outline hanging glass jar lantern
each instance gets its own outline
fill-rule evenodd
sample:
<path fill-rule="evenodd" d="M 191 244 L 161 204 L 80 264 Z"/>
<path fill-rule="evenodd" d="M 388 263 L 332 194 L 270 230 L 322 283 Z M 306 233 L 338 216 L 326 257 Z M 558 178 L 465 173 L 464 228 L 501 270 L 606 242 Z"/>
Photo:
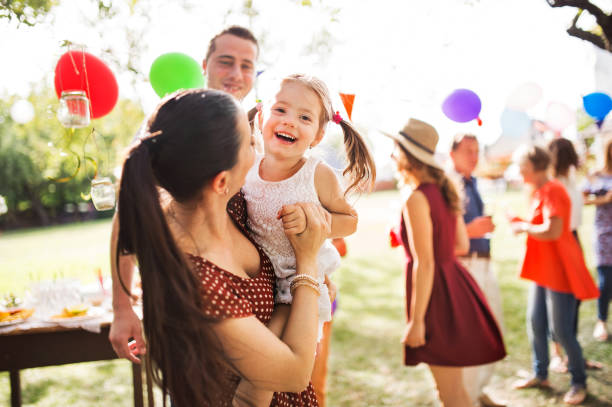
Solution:
<path fill-rule="evenodd" d="M 96 178 L 92 180 L 91 185 L 91 198 L 94 205 L 97 210 L 100 211 L 112 209 L 115 207 L 115 188 L 109 177 L 104 177 L 102 178 Z"/>
<path fill-rule="evenodd" d="M 2 215 L 8 212 L 8 209 L 5 198 L 4 197 L 0 195 L 0 215 Z"/>
<path fill-rule="evenodd" d="M 57 116 L 63 126 L 69 128 L 80 128 L 88 126 L 90 123 L 90 116 L 89 101 L 84 91 L 76 90 L 78 91 L 63 91 L 59 100 L 60 104 L 58 109 Z"/>

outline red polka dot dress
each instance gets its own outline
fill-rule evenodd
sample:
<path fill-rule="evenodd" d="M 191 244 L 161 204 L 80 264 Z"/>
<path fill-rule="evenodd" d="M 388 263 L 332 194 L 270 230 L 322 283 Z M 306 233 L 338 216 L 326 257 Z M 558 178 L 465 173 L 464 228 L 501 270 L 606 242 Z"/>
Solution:
<path fill-rule="evenodd" d="M 189 256 L 202 283 L 201 290 L 203 301 L 203 312 L 209 317 L 221 319 L 247 317 L 253 315 L 266 325 L 270 321 L 274 307 L 274 293 L 275 277 L 272 264 L 262 248 L 253 243 L 257 247 L 260 257 L 260 272 L 254 277 L 245 279 L 235 275 L 198 256 L 190 255 Z M 275 393 L 270 406 L 305 407 L 318 406 L 312 383 L 301 393 Z M 243 196 L 240 192 L 228 204 L 228 212 L 243 233 L 252 241 L 246 229 L 246 203 Z M 227 371 L 231 376 L 230 381 L 231 385 L 227 392 L 228 398 L 224 405 L 231 406 L 231 402 L 240 378 Z"/>

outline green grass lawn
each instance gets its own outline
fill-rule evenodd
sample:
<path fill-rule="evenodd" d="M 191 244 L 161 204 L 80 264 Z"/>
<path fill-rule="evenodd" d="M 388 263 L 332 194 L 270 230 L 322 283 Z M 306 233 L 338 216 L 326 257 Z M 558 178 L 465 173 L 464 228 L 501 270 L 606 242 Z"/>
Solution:
<path fill-rule="evenodd" d="M 31 283 L 43 280 L 63 278 L 77 278 L 84 284 L 95 282 L 97 278 L 96 269 L 101 268 L 104 276 L 110 276 L 109 246 L 111 226 L 109 218 L 102 220 L 45 228 L 30 229 L 26 231 L 6 232 L 0 235 L 0 293 L 13 292 L 21 296 Z"/>
<path fill-rule="evenodd" d="M 400 195 L 395 191 L 374 194 L 357 200 L 356 206 L 360 214 L 359 232 L 347 239 L 349 252 L 341 268 L 334 276 L 340 291 L 340 304 L 334 322 L 329 378 L 329 406 L 435 406 L 433 381 L 426 366 L 407 368 L 402 365 L 402 348 L 399 341 L 404 325 L 403 251 L 388 246 L 387 231 L 391 221 L 396 221 Z M 75 277 L 86 283 L 94 281 L 96 268 L 100 267 L 108 275 L 108 243 L 110 231 L 110 220 L 104 220 L 69 226 L 5 233 L 0 236 L 0 293 L 11 291 L 21 294 L 31 282 L 48 278 Z M 518 278 L 518 270 L 524 249 L 524 237 L 513 237 L 499 209 L 494 218 L 498 226 L 493 238 L 493 253 L 503 296 L 505 335 L 508 357 L 499 364 L 490 386 L 491 393 L 508 400 L 511 406 L 548 406 L 561 405 L 562 395 L 569 385 L 569 376 L 550 373 L 555 391 L 543 392 L 536 390 L 515 391 L 510 389 L 518 371 L 530 369 L 531 359 L 525 324 L 526 290 L 529 283 Z M 40 406 L 84 406 L 99 405 L 132 406 L 130 366 L 126 361 L 87 363 L 22 371 L 23 405 Z M 590 301 L 581 306 L 580 339 L 586 357 L 605 363 L 603 371 L 589 371 L 589 397 L 584 406 L 612 406 L 612 355 L 610 343 L 601 344 L 592 340 L 591 334 L 596 314 L 596 302 Z M 586 208 L 580 233 L 589 266 L 594 269 L 591 245 L 593 208 Z M 497 198 L 524 214 L 525 200 L 523 193 L 514 192 Z M 9 405 L 8 373 L 0 373 L 0 405 Z"/>

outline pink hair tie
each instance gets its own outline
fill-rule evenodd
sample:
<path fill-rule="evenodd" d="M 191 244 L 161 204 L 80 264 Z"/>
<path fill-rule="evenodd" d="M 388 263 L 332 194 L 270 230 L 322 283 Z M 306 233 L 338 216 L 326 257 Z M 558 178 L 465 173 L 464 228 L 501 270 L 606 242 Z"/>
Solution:
<path fill-rule="evenodd" d="M 339 124 L 341 123 L 343 119 L 342 118 L 339 113 L 339 111 L 337 111 L 332 117 L 332 121 L 334 121 L 334 123 Z"/>

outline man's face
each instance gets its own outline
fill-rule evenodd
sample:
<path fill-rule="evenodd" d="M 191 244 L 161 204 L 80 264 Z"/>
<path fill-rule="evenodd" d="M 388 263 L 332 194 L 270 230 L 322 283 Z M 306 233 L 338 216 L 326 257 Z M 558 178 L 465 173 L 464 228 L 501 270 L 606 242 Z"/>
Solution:
<path fill-rule="evenodd" d="M 215 40 L 215 50 L 203 64 L 204 71 L 207 77 L 207 88 L 221 90 L 231 94 L 239 100 L 241 100 L 251 91 L 255 76 L 255 62 L 257 55 L 257 47 L 253 42 L 230 34 L 226 34 L 219 37 Z"/>
<path fill-rule="evenodd" d="M 465 137 L 460 143 L 455 150 L 450 153 L 452 159 L 455 167 L 455 170 L 462 175 L 468 177 L 472 174 L 478 164 L 479 154 L 479 146 L 476 139 Z"/>

